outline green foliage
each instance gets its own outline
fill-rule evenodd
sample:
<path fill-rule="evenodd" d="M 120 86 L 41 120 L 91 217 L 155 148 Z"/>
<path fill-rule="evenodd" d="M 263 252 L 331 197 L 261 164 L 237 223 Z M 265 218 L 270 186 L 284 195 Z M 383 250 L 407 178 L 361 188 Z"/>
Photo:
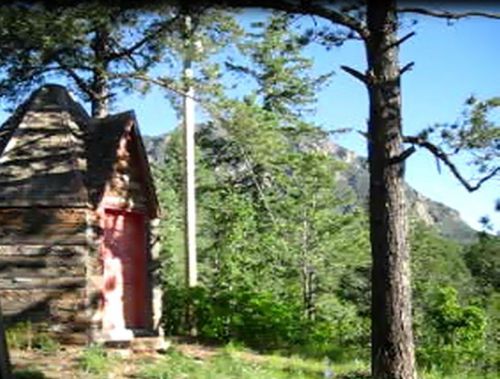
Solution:
<path fill-rule="evenodd" d="M 484 311 L 477 306 L 461 306 L 458 301 L 456 290 L 451 287 L 444 287 L 434 293 L 426 310 L 425 321 L 427 325 L 425 334 L 422 339 L 419 354 L 420 361 L 424 366 L 437 369 L 444 372 L 452 372 L 458 369 L 468 369 L 475 367 L 484 354 L 485 340 L 485 333 L 487 321 Z"/>
<path fill-rule="evenodd" d="M 140 92 L 147 93 L 153 85 L 160 86 L 169 96 L 183 88 L 179 70 L 182 60 L 188 56 L 195 61 L 206 60 L 208 56 L 229 43 L 238 34 L 239 29 L 231 13 L 220 10 L 195 7 L 157 5 L 140 9 L 125 7 L 119 4 L 103 5 L 97 2 L 85 2 L 71 7 L 55 6 L 49 8 L 18 3 L 0 6 L 0 38 L 2 42 L 0 49 L 0 97 L 15 103 L 19 101 L 36 86 L 49 80 L 66 81 L 71 88 L 85 100 L 105 104 L 113 101 L 121 93 Z M 210 87 L 206 84 L 215 74 L 213 65 L 205 64 L 197 84 L 197 89 L 201 92 Z M 194 28 L 189 34 L 185 29 L 185 14 L 190 14 Z M 203 49 L 193 49 L 194 40 L 202 44 Z M 168 69 L 155 70 L 160 63 Z"/>
<path fill-rule="evenodd" d="M 117 357 L 112 356 L 100 345 L 95 344 L 85 348 L 81 354 L 79 358 L 79 368 L 86 374 L 92 375 L 103 376 L 110 372 L 111 365 L 113 364 Z"/>
<path fill-rule="evenodd" d="M 291 305 L 277 297 L 270 292 L 263 291 L 259 292 L 244 288 L 220 290 L 212 292 L 202 287 L 186 290 L 181 288 L 174 292 L 175 299 L 170 300 L 170 309 L 178 312 L 174 315 L 170 313 L 171 318 L 166 318 L 167 322 L 166 330 L 170 331 L 182 324 L 181 320 L 182 314 L 179 310 L 186 309 L 186 304 L 190 304 L 195 315 L 196 327 L 200 338 L 216 342 L 228 342 L 233 340 L 243 342 L 248 346 L 263 350 L 275 349 L 294 342 L 300 328 L 300 320 L 294 317 L 297 313 L 296 305 Z"/>
<path fill-rule="evenodd" d="M 500 292 L 500 238 L 495 236 L 489 235 L 485 233 L 480 233 L 478 242 L 466 248 L 465 261 L 475 279 L 478 290 L 486 297 L 495 292 Z"/>
<path fill-rule="evenodd" d="M 421 310 L 428 300 L 428 294 L 432 292 L 437 288 L 441 288 L 445 286 L 450 286 L 459 289 L 460 297 L 464 298 L 474 294 L 473 278 L 464 260 L 463 249 L 460 245 L 455 242 L 440 236 L 435 230 L 425 225 L 421 222 L 414 222 L 412 226 L 411 234 L 412 272 L 414 307 Z"/>
<path fill-rule="evenodd" d="M 152 364 L 145 365 L 140 373 L 140 378 L 151 379 L 165 379 L 187 377 L 191 379 L 252 379 L 256 378 L 277 379 L 310 379 L 322 377 L 326 366 L 323 361 L 301 359 L 295 356 L 285 357 L 275 355 L 271 356 L 256 355 L 248 351 L 241 350 L 231 345 L 220 350 L 212 357 L 206 358 L 201 362 L 180 353 L 175 350 L 170 351 L 166 356 Z M 367 366 L 358 360 L 347 365 L 341 364 L 332 366 L 338 378 L 349 379 L 367 378 Z"/>
<path fill-rule="evenodd" d="M 500 106 L 500 98 L 496 97 L 484 100 L 480 100 L 472 96 L 466 100 L 464 108 L 460 118 L 454 123 L 438 124 L 423 130 L 420 135 L 422 138 L 432 140 L 441 149 L 448 159 L 455 157 L 459 154 L 467 160 L 468 165 L 474 167 L 477 173 L 481 175 L 478 181 L 479 184 L 485 180 L 500 176 L 500 168 L 497 163 L 500 156 L 499 150 L 500 130 L 498 115 L 498 110 Z"/>
<path fill-rule="evenodd" d="M 336 192 L 333 174 L 341 168 L 332 158 L 314 148 L 319 133 L 303 124 L 294 133 L 280 128 L 274 116 L 252 104 L 235 104 L 234 120 L 225 120 L 224 129 L 211 125 L 202 127 L 198 137 L 198 164 L 199 254 L 200 287 L 188 294 L 182 290 L 182 250 L 180 244 L 169 244 L 176 233 L 181 234 L 183 225 L 174 208 L 173 219 L 165 219 L 166 242 L 163 254 L 165 264 L 165 327 L 168 334 L 185 333 L 183 322 L 186 300 L 191 299 L 196 313 L 197 329 L 201 337 L 217 341 L 237 340 L 259 349 L 292 349 L 300 345 L 315 346 L 315 354 L 331 353 L 333 344 L 338 346 L 357 343 L 361 334 L 366 335 L 366 322 L 358 319 L 351 306 L 340 303 L 331 295 L 344 271 L 368 262 L 366 226 L 362 213 L 352 206 L 350 194 Z M 181 192 L 177 136 L 172 136 L 166 164 L 159 175 L 162 184 L 170 186 L 160 195 L 163 200 L 175 199 L 166 208 L 179 207 L 180 196 L 174 194 Z M 276 152 L 271 158 L 267 153 L 270 149 Z M 308 141 L 314 147 L 303 147 Z M 353 235 L 359 237 L 354 241 L 349 237 Z M 264 281 L 268 287 L 260 288 Z"/>
<path fill-rule="evenodd" d="M 50 78 L 53 73 L 66 76 L 73 87 L 86 101 L 99 97 L 97 80 L 105 80 L 104 86 L 111 90 L 116 87 L 127 88 L 130 84 L 130 71 L 133 70 L 137 73 L 146 72 L 157 63 L 162 54 L 161 42 L 164 37 L 169 19 L 163 19 L 143 11 L 129 10 L 119 6 L 106 6 L 93 2 L 75 6 L 47 9 L 43 7 L 29 6 L 18 4 L 4 6 L 0 9 L 2 48 L 2 67 L 4 76 L 0 82 L 0 95 L 9 98 L 17 98 L 26 91 L 31 90 L 33 86 Z M 98 38 L 103 38 L 102 48 L 105 51 L 100 51 Z"/>
<path fill-rule="evenodd" d="M 22 321 L 7 327 L 6 334 L 7 341 L 9 348 L 21 350 L 38 350 L 41 352 L 49 354 L 59 349 L 60 347 L 59 343 L 47 332 L 47 324 L 39 323 L 34 325 L 29 321 Z"/>
<path fill-rule="evenodd" d="M 247 66 L 235 63 L 231 58 L 226 64 L 229 69 L 236 72 L 250 77 L 257 83 L 257 89 L 253 96 L 260 97 L 263 109 L 278 113 L 284 117 L 291 118 L 300 117 L 304 111 L 311 111 L 307 107 L 315 102 L 317 90 L 333 75 L 329 73 L 314 78 L 310 74 L 314 61 L 303 56 L 302 51 L 306 44 L 302 35 L 295 31 L 293 27 L 294 16 L 289 14 L 276 12 L 264 22 L 257 22 L 252 24 L 252 30 L 248 32 L 245 39 L 238 44 L 241 52 L 250 59 L 251 64 Z"/>

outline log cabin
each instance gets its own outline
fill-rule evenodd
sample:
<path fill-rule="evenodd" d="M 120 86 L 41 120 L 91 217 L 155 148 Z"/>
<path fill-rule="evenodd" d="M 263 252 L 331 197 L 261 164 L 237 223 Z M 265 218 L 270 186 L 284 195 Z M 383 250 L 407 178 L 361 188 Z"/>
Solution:
<path fill-rule="evenodd" d="M 84 109 L 63 86 L 49 84 L 37 89 L 0 128 L 0 293 L 5 320 L 9 323 L 28 320 L 32 323 L 43 325 L 61 342 L 128 341 L 138 336 L 160 336 L 161 291 L 159 286 L 157 256 L 151 240 L 159 211 L 153 180 L 136 118 L 132 110 L 99 119 L 91 118 Z"/>

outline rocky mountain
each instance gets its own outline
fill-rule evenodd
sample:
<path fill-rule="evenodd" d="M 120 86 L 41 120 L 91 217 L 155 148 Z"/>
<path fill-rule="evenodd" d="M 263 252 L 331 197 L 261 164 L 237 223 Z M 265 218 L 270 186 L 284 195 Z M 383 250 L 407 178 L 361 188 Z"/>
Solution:
<path fill-rule="evenodd" d="M 469 243 L 476 240 L 476 231 L 464 222 L 457 211 L 441 203 L 432 200 L 424 196 L 412 188 L 411 186 L 407 185 L 406 190 L 409 207 L 411 215 L 421 220 L 428 225 L 436 228 L 442 236 L 446 237 L 461 243 Z M 339 177 L 340 184 L 349 186 L 354 192 L 360 202 L 366 204 L 368 199 L 369 179 L 368 164 L 366 159 L 347 149 L 330 141 L 325 141 L 321 143 L 320 148 L 328 152 L 341 161 L 347 163 L 347 168 Z M 162 135 L 153 137 L 147 136 L 143 137 L 145 146 L 150 162 L 158 164 L 164 161 L 164 156 L 165 146 L 168 139 L 168 135 Z"/>
<path fill-rule="evenodd" d="M 461 219 L 458 211 L 438 202 L 427 198 L 407 184 L 405 188 L 411 216 L 417 218 L 426 224 L 435 227 L 443 236 L 461 243 L 469 243 L 475 241 L 478 233 Z M 368 163 L 366 158 L 361 157 L 349 150 L 330 141 L 324 142 L 323 149 L 328 151 L 334 156 L 348 164 L 348 168 L 342 173 L 340 180 L 352 188 L 360 201 L 366 203 L 368 199 L 369 183 Z"/>

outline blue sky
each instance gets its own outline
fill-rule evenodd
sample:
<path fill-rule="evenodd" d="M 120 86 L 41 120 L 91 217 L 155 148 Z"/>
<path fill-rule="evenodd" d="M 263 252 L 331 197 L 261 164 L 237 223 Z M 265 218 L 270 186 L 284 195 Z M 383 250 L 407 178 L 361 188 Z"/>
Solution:
<path fill-rule="evenodd" d="M 419 23 L 413 28 L 418 34 L 402 45 L 400 55 L 401 66 L 411 61 L 415 62 L 414 69 L 404 75 L 402 81 L 403 107 L 403 125 L 406 134 L 415 134 L 423 128 L 437 122 L 453 122 L 458 118 L 466 98 L 472 94 L 480 98 L 500 96 L 500 74 L 498 68 L 500 57 L 499 41 L 500 31 L 500 22 L 477 18 L 459 21 L 450 26 L 443 20 L 419 18 Z M 337 69 L 340 64 L 349 65 L 362 71 L 366 68 L 361 44 L 354 43 L 326 53 L 319 48 L 314 49 L 313 54 L 320 67 L 328 68 L 333 64 L 337 73 L 330 87 L 320 95 L 316 120 L 328 129 L 340 127 L 365 127 L 368 114 L 367 94 L 365 88 L 353 78 Z M 407 161 L 407 180 L 413 187 L 426 196 L 455 208 L 468 223 L 479 228 L 478 220 L 481 216 L 489 215 L 498 231 L 500 227 L 500 213 L 493 211 L 495 199 L 500 197 L 499 180 L 489 182 L 476 192 L 469 194 L 445 168 L 438 172 L 435 160 L 427 151 L 419 151 Z M 361 154 L 366 155 L 365 139 L 357 135 L 347 136 L 341 135 L 335 140 Z M 461 166 L 463 171 L 468 167 Z"/>
<path fill-rule="evenodd" d="M 500 22 L 481 18 L 466 19 L 449 25 L 443 20 L 424 18 L 418 18 L 418 24 L 412 28 L 418 34 L 402 45 L 400 56 L 401 65 L 415 61 L 413 70 L 404 75 L 402 82 L 403 90 L 403 119 L 405 134 L 416 133 L 423 128 L 437 122 L 454 122 L 458 117 L 466 98 L 472 94 L 480 98 L 500 96 L 500 74 L 497 66 L 500 61 L 499 37 L 500 33 Z M 368 110 L 366 89 L 353 78 L 339 69 L 339 65 L 349 65 L 362 71 L 366 67 L 361 43 L 351 42 L 327 52 L 320 45 L 309 48 L 306 53 L 315 59 L 315 70 L 322 72 L 334 69 L 336 73 L 329 86 L 320 92 L 316 113 L 311 119 L 326 129 L 353 127 L 363 129 L 366 125 Z M 458 210 L 464 220 L 474 227 L 479 228 L 478 220 L 481 216 L 489 215 L 494 223 L 497 231 L 500 227 L 500 213 L 494 211 L 494 201 L 500 196 L 499 181 L 491 181 L 475 193 L 468 193 L 444 167 L 439 174 L 434 157 L 424 151 L 419 151 L 407 161 L 407 180 L 413 187 L 426 196 Z M 155 135 L 171 129 L 179 122 L 159 91 L 143 99 L 138 97 L 122 103 L 120 107 L 135 108 L 144 134 Z M 343 134 L 335 137 L 335 141 L 361 154 L 366 155 L 365 140 L 357 134 L 347 135 Z M 254 11 L 244 15 L 243 20 L 248 21 L 261 17 L 260 12 Z"/>
<path fill-rule="evenodd" d="M 480 98 L 500 96 L 500 77 L 498 66 L 500 59 L 499 39 L 500 33 L 500 21 L 475 18 L 458 21 L 450 26 L 443 20 L 420 18 L 418 24 L 411 28 L 418 33 L 402 45 L 400 56 L 401 65 L 415 61 L 413 70 L 404 75 L 402 82 L 403 92 L 403 126 L 406 134 L 413 134 L 425 127 L 437 122 L 454 122 L 458 117 L 466 98 L 472 94 Z M 333 69 L 336 73 L 330 84 L 319 93 L 316 114 L 309 119 L 327 129 L 350 127 L 365 129 L 368 107 L 366 90 L 357 80 L 340 70 L 339 65 L 348 65 L 363 71 L 366 66 L 362 44 L 351 42 L 341 47 L 328 51 L 318 46 L 308 47 L 307 54 L 314 58 L 315 70 L 321 73 Z M 491 181 L 475 193 L 470 194 L 443 168 L 441 174 L 437 172 L 435 159 L 424 151 L 419 151 L 407 161 L 407 182 L 424 195 L 458 210 L 464 220 L 474 227 L 479 227 L 478 220 L 481 216 L 490 215 L 496 230 L 500 229 L 500 212 L 494 212 L 494 200 L 500 197 L 499 180 Z M 112 111 L 135 109 L 143 135 L 157 135 L 172 130 L 179 121 L 160 89 L 154 91 L 144 97 L 137 95 L 121 98 Z M 356 134 L 343 134 L 335 137 L 335 142 L 366 156 L 366 144 L 363 138 Z M 263 15 L 253 10 L 241 16 L 245 22 Z M 2 112 L 0 122 L 7 117 Z"/>

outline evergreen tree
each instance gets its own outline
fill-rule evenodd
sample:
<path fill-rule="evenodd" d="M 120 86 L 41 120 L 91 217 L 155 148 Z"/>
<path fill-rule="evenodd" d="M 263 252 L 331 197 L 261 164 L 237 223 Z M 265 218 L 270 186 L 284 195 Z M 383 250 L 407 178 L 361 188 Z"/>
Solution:
<path fill-rule="evenodd" d="M 196 60 L 207 58 L 218 46 L 224 46 L 237 28 L 230 15 L 225 12 L 205 8 L 158 5 L 139 9 L 129 8 L 125 5 L 106 5 L 96 2 L 85 2 L 70 8 L 65 6 L 47 8 L 19 3 L 0 6 L 0 65 L 2 75 L 0 81 L 0 96 L 15 103 L 35 86 L 52 78 L 66 78 L 74 91 L 91 104 L 92 116 L 101 117 L 108 115 L 110 105 L 119 93 L 135 91 L 146 92 L 155 84 L 175 94 L 183 90 L 179 74 L 180 59 L 186 54 L 185 39 L 195 37 L 186 35 L 183 27 L 184 15 L 192 12 L 198 40 L 203 44 L 203 51 L 197 53 Z M 168 72 L 157 72 L 159 62 Z"/>
<path fill-rule="evenodd" d="M 170 30 L 175 27 L 176 16 L 139 10 L 132 10 L 119 6 L 105 6 L 94 2 L 80 4 L 71 8 L 56 8 L 48 10 L 42 7 L 28 6 L 21 4 L 5 5 L 0 9 L 2 45 L 0 49 L 2 58 L 0 63 L 4 74 L 0 84 L 0 95 L 15 101 L 34 86 L 57 74 L 68 78 L 74 89 L 86 100 L 90 101 L 93 115 L 101 118 L 108 113 L 109 103 L 117 93 L 117 89 L 130 89 L 132 84 L 130 72 L 137 74 L 147 72 L 157 63 L 164 59 L 165 37 Z"/>
<path fill-rule="evenodd" d="M 207 108 L 212 120 L 199 128 L 197 135 L 198 155 L 199 239 L 203 242 L 200 247 L 200 281 L 211 299 L 204 309 L 214 317 L 200 316 L 200 320 L 214 320 L 199 327 L 213 336 L 245 335 L 248 343 L 260 330 L 276 336 L 271 345 L 288 334 L 288 343 L 307 336 L 306 330 L 316 329 L 312 336 L 330 349 L 332 334 L 342 338 L 333 325 L 340 323 L 348 310 L 335 298 L 334 290 L 342 273 L 350 267 L 367 262 L 367 238 L 362 213 L 353 206 L 351 196 L 335 188 L 335 176 L 342 166 L 322 150 L 326 135 L 316 128 L 302 121 L 298 109 L 310 104 L 314 97 L 289 96 L 289 92 L 279 95 L 267 81 L 268 90 L 276 95 L 266 103 L 259 85 L 241 101 L 222 96 L 215 98 Z M 282 15 L 276 15 L 259 27 L 271 26 L 264 34 L 270 34 L 268 51 L 272 43 L 276 44 L 276 63 L 270 58 L 260 65 L 261 70 L 272 77 L 273 70 L 281 71 L 281 39 L 293 38 L 285 29 L 276 30 L 275 19 L 282 20 Z M 262 36 L 257 34 L 246 41 L 244 50 L 251 65 L 261 46 L 257 42 Z M 306 81 L 307 72 L 301 71 L 307 61 L 301 58 L 298 66 L 290 62 L 289 69 Z M 288 82 L 275 84 L 281 88 L 294 88 L 295 76 L 291 75 Z M 277 318 L 263 329 L 259 329 L 274 311 Z M 243 332 L 238 320 L 248 318 L 249 325 L 243 326 L 252 332 Z M 288 309 L 286 317 L 278 317 L 280 306 Z M 261 299 L 263 302 L 245 303 L 249 298 Z M 255 320 L 252 311 L 262 315 L 260 321 Z M 306 320 L 311 323 L 307 327 L 298 325 Z M 358 236 L 354 244 L 350 235 Z M 279 330 L 283 331 L 282 337 L 275 333 Z M 310 81 L 311 88 L 319 83 Z M 178 164 L 174 158 L 169 164 Z M 171 145 L 170 154 L 176 149 Z"/>

